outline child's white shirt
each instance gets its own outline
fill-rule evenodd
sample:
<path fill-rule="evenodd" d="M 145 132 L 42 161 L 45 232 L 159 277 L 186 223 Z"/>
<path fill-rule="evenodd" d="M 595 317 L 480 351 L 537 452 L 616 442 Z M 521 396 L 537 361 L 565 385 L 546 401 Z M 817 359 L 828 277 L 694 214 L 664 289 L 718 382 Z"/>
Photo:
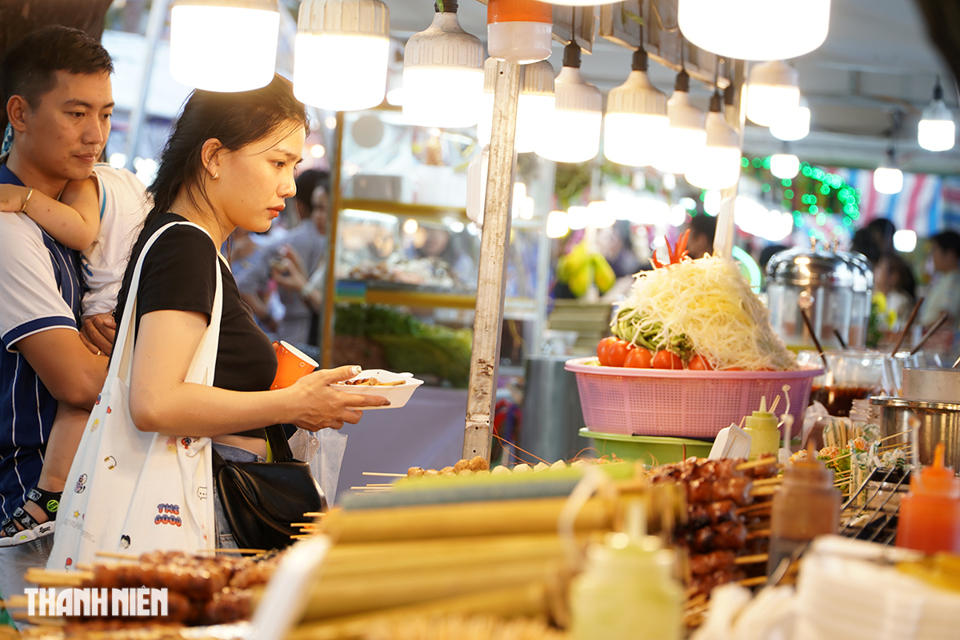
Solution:
<path fill-rule="evenodd" d="M 130 170 L 116 169 L 108 164 L 97 164 L 94 171 L 97 177 L 100 207 L 100 226 L 96 239 L 82 254 L 81 260 L 83 275 L 88 289 L 82 297 L 82 318 L 114 311 L 123 276 L 132 249 L 151 205 L 149 197 L 142 182 Z"/>

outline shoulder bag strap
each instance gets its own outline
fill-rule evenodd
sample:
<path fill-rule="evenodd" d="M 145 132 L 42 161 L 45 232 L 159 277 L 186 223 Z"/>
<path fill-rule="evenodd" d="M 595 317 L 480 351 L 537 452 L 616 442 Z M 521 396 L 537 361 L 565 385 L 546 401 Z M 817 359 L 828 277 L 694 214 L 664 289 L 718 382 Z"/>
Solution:
<path fill-rule="evenodd" d="M 189 225 L 199 229 L 209 236 L 208 232 L 198 225 L 188 222 L 172 222 L 162 227 L 151 236 L 141 252 L 132 277 L 130 288 L 120 324 L 124 329 L 116 338 L 114 350 L 121 357 L 111 358 L 107 376 L 117 376 L 125 382 L 129 382 L 132 366 L 133 345 L 135 330 L 135 310 L 140 278 L 145 259 L 150 249 L 163 232 L 176 225 Z M 222 311 L 222 291 L 219 259 L 218 257 L 215 299 L 210 323 L 201 342 L 201 348 L 191 365 L 190 374 L 194 373 L 194 366 L 198 361 L 198 357 L 208 341 L 209 334 L 213 334 L 212 340 L 214 344 L 213 351 L 215 356 L 219 335 L 219 328 Z M 212 367 L 209 378 L 212 383 Z"/>

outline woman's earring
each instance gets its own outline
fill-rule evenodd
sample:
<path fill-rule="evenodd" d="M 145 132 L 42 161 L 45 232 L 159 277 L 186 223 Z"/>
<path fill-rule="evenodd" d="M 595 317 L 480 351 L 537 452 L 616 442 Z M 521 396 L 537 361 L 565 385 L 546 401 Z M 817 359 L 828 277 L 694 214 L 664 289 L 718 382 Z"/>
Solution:
<path fill-rule="evenodd" d="M 216 172 L 212 177 L 213 180 L 219 179 L 219 172 Z"/>

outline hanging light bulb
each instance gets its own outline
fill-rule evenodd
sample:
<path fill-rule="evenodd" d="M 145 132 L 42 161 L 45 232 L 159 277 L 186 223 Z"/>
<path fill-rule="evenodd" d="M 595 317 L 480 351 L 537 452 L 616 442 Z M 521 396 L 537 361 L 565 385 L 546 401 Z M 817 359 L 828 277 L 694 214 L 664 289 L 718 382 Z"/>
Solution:
<path fill-rule="evenodd" d="M 386 85 L 389 44 L 389 10 L 381 0 L 306 0 L 300 5 L 295 48 L 293 80 L 294 94 L 301 102 L 321 108 L 336 111 L 358 110 L 375 107 L 383 101 Z"/>
<path fill-rule="evenodd" d="M 788 59 L 808 53 L 818 48 L 825 41 L 829 28 L 830 0 L 728 0 L 721 2 L 714 0 L 678 0 L 678 24 L 684 37 L 700 48 L 726 58 L 763 61 Z"/>
<path fill-rule="evenodd" d="M 739 134 L 726 123 L 723 113 L 723 99 L 718 89 L 711 98 L 710 111 L 706 117 L 706 144 L 693 159 L 685 175 L 687 182 L 702 189 L 719 190 L 731 187 L 738 182 L 741 168 L 740 162 L 741 156 Z"/>
<path fill-rule="evenodd" d="M 794 141 L 799 140 L 805 137 L 809 134 L 810 128 L 811 112 L 805 98 L 801 97 L 797 108 L 786 112 L 778 117 L 770 126 L 770 133 L 776 138 L 785 141 Z"/>
<path fill-rule="evenodd" d="M 487 5 L 488 52 L 491 57 L 520 64 L 526 64 L 547 59 L 551 54 L 552 32 L 552 5 L 536 0 L 488 0 Z"/>
<path fill-rule="evenodd" d="M 750 71 L 747 93 L 747 117 L 756 124 L 769 127 L 780 115 L 793 110 L 799 106 L 800 93 L 798 86 L 798 76 L 797 71 L 780 60 L 755 65 Z"/>
<path fill-rule="evenodd" d="M 174 80 L 190 87 L 217 92 L 236 92 L 257 89 L 270 83 L 274 77 L 280 18 L 277 0 L 176 0 L 171 11 L 170 42 L 170 73 Z"/>
<path fill-rule="evenodd" d="M 518 102 L 515 141 L 515 152 L 520 153 L 533 152 L 545 130 L 545 120 L 555 107 L 554 73 L 552 65 L 545 60 L 523 66 Z M 478 143 L 482 146 L 490 144 L 493 113 L 494 95 L 497 72 L 497 60 L 491 57 L 484 62 L 484 89 L 481 113 L 477 126 Z"/>
<path fill-rule="evenodd" d="M 662 149 L 669 124 L 666 96 L 652 84 L 647 74 L 648 56 L 642 46 L 633 53 L 632 71 L 625 82 L 609 92 L 604 120 L 604 156 L 614 163 L 637 167 L 652 164 L 657 153 Z"/>
<path fill-rule="evenodd" d="M 888 151 L 885 161 L 874 171 L 873 179 L 874 189 L 879 193 L 892 195 L 900 192 L 903 187 L 903 175 L 901 170 L 897 167 L 894 148 L 892 146 Z"/>
<path fill-rule="evenodd" d="M 565 49 L 562 69 L 555 80 L 555 109 L 544 118 L 544 133 L 537 142 L 535 150 L 538 155 L 553 161 L 570 163 L 585 162 L 595 157 L 599 150 L 602 121 L 602 96 L 598 88 L 584 81 L 580 73 L 581 53 L 579 45 L 572 41 Z"/>
<path fill-rule="evenodd" d="M 784 148 L 784 152 L 772 155 L 770 159 L 770 170 L 773 175 L 781 180 L 786 179 L 792 179 L 798 175 L 800 168 L 800 163 L 799 159 L 796 155 L 789 153 Z"/>
<path fill-rule="evenodd" d="M 955 145 L 956 133 L 956 127 L 953 115 L 943 100 L 943 89 L 941 85 L 939 75 L 937 78 L 933 93 L 933 98 L 929 106 L 924 110 L 922 118 L 918 126 L 918 142 L 921 147 L 927 150 L 937 152 L 949 150 Z"/>
<path fill-rule="evenodd" d="M 702 150 L 706 143 L 705 116 L 703 112 L 691 104 L 689 98 L 689 76 L 684 69 L 676 77 L 675 90 L 668 102 L 669 127 L 666 133 L 664 144 L 654 163 L 654 167 L 662 172 L 670 174 L 682 174 L 686 172 L 692 159 Z"/>
<path fill-rule="evenodd" d="M 479 39 L 463 31 L 457 20 L 457 0 L 438 0 L 433 21 L 428 29 L 413 36 L 406 42 L 403 75 L 403 115 L 410 124 L 446 128 L 472 127 L 478 122 L 483 89 L 483 47 Z"/>

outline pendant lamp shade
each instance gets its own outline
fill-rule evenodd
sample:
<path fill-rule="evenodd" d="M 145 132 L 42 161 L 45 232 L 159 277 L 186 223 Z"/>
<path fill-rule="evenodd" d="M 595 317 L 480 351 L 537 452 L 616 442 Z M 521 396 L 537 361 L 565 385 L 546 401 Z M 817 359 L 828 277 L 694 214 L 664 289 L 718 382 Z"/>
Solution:
<path fill-rule="evenodd" d="M 924 111 L 918 126 L 918 142 L 921 147 L 929 151 L 939 152 L 949 150 L 955 145 L 956 137 L 956 127 L 953 115 L 943 100 L 943 90 L 938 76 L 934 90 L 933 99 L 930 104 Z"/>
<path fill-rule="evenodd" d="M 770 170 L 773 175 L 781 180 L 786 179 L 792 179 L 798 175 L 800 168 L 800 162 L 798 156 L 785 152 L 772 155 L 770 161 Z"/>
<path fill-rule="evenodd" d="M 277 0 L 176 0 L 171 11 L 170 42 L 170 72 L 174 80 L 188 86 L 215 92 L 236 92 L 256 89 L 268 85 L 274 77 L 280 20 Z"/>
<path fill-rule="evenodd" d="M 722 110 L 724 101 L 717 91 L 711 99 L 711 109 L 706 118 L 706 144 L 693 160 L 685 175 L 687 182 L 702 189 L 713 190 L 721 190 L 735 185 L 739 179 L 741 164 L 740 142 L 738 133 L 726 123 Z"/>
<path fill-rule="evenodd" d="M 755 65 L 751 70 L 747 91 L 747 117 L 756 124 L 763 126 L 769 126 L 785 113 L 790 113 L 799 107 L 800 93 L 798 86 L 798 75 L 796 70 L 779 60 Z"/>
<path fill-rule="evenodd" d="M 552 32 L 552 5 L 538 0 L 488 0 L 487 7 L 488 52 L 491 57 L 520 64 L 527 64 L 547 59 L 551 54 Z"/>
<path fill-rule="evenodd" d="M 545 130 L 535 149 L 537 154 L 544 158 L 558 162 L 576 163 L 589 161 L 596 156 L 599 150 L 602 121 L 602 95 L 598 88 L 585 82 L 580 73 L 580 47 L 574 42 L 565 48 L 563 68 L 555 80 L 556 101 L 554 110 L 544 118 Z"/>
<path fill-rule="evenodd" d="M 800 102 L 797 108 L 786 112 L 775 119 L 775 120 L 770 126 L 770 133 L 776 138 L 785 141 L 794 141 L 799 140 L 807 136 L 810 130 L 811 112 L 809 107 L 805 99 L 801 97 Z"/>
<path fill-rule="evenodd" d="M 668 103 L 669 126 L 664 144 L 654 163 L 654 167 L 664 173 L 677 174 L 684 174 L 689 167 L 692 159 L 697 156 L 706 144 L 705 113 L 691 104 L 689 98 L 689 77 L 684 69 L 677 76 L 675 90 Z"/>
<path fill-rule="evenodd" d="M 555 83 L 553 67 L 548 61 L 541 61 L 523 66 L 517 112 L 517 117 L 515 133 L 515 152 L 520 153 L 533 152 L 545 130 L 545 120 L 555 108 Z M 479 146 L 487 146 L 491 141 L 495 85 L 497 76 L 497 60 L 491 57 L 484 62 L 484 83 L 483 104 L 477 128 Z"/>
<path fill-rule="evenodd" d="M 604 117 L 604 155 L 610 161 L 624 165 L 638 167 L 652 164 L 658 152 L 663 148 L 669 123 L 666 95 L 652 84 L 647 74 L 647 53 L 641 48 L 634 53 L 631 73 L 623 84 L 611 90 L 608 95 L 606 113 Z"/>
<path fill-rule="evenodd" d="M 483 88 L 483 47 L 479 39 L 460 28 L 456 13 L 457 3 L 452 0 L 445 0 L 442 12 L 437 10 L 430 28 L 411 37 L 405 45 L 403 76 L 403 115 L 410 124 L 446 128 L 460 128 L 476 125 L 479 119 Z"/>
<path fill-rule="evenodd" d="M 381 0 L 305 0 L 300 6 L 295 47 L 293 82 L 295 95 L 301 102 L 324 109 L 343 111 L 365 109 L 377 106 L 383 101 L 386 85 L 389 44 L 389 10 Z"/>
<path fill-rule="evenodd" d="M 678 23 L 683 36 L 697 47 L 726 58 L 761 61 L 788 59 L 808 53 L 818 48 L 825 40 L 829 30 L 830 0 L 702 0 L 678 0 Z"/>

